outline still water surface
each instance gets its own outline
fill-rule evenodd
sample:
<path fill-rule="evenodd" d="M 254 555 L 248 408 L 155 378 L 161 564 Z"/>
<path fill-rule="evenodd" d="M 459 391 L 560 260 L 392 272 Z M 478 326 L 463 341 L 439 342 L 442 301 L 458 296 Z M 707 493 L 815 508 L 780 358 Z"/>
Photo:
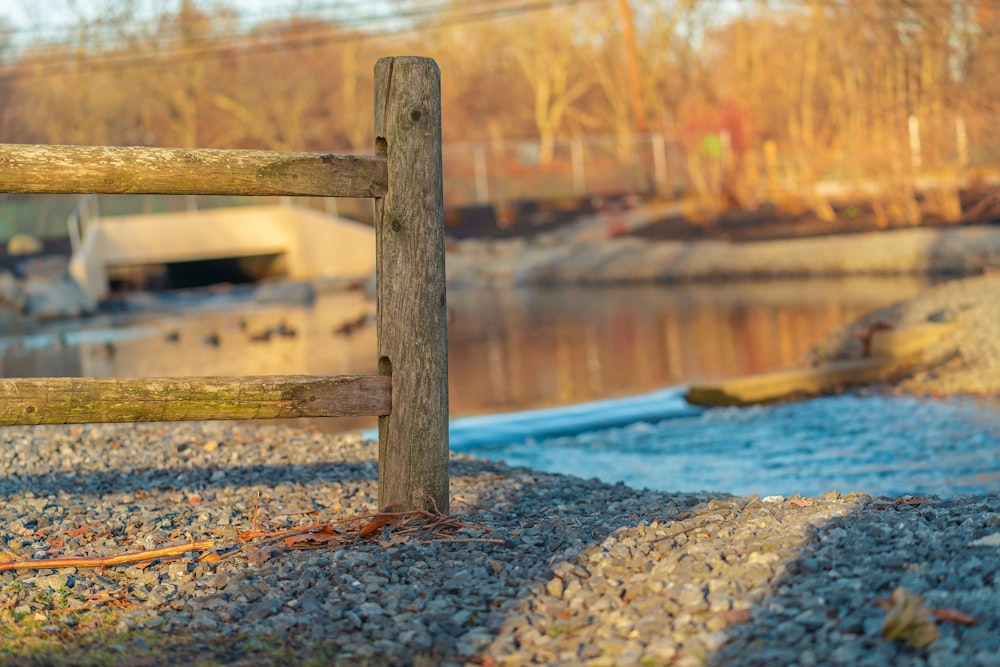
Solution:
<path fill-rule="evenodd" d="M 800 363 L 810 347 L 835 328 L 872 309 L 915 293 L 925 283 L 917 278 L 748 283 L 743 285 L 645 286 L 590 288 L 455 290 L 449 292 L 450 401 L 452 417 L 530 409 L 639 394 L 694 381 L 776 369 Z M 377 372 L 375 328 L 369 324 L 343 336 L 333 333 L 340 325 L 374 309 L 374 303 L 361 292 L 321 294 L 313 306 L 258 304 L 248 298 L 250 287 L 169 298 L 176 307 L 170 312 L 99 317 L 22 339 L 0 339 L 0 374 L 6 377 L 78 376 L 82 377 L 289 374 L 368 374 Z M 375 424 L 373 419 L 349 420 L 323 420 L 324 430 L 342 430 Z M 254 340 L 256 334 L 283 321 L 296 336 L 273 336 L 266 342 Z"/>

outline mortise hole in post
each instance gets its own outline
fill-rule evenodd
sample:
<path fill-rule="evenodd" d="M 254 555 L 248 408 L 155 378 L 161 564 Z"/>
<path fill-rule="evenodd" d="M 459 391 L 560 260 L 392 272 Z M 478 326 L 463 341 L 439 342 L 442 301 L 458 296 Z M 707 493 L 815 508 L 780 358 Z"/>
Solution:
<path fill-rule="evenodd" d="M 380 375 L 392 376 L 392 364 L 390 360 L 387 356 L 380 356 L 378 362 L 378 371 Z"/>
<path fill-rule="evenodd" d="M 376 137 L 375 144 L 375 154 L 378 156 L 387 156 L 387 140 L 383 137 Z"/>

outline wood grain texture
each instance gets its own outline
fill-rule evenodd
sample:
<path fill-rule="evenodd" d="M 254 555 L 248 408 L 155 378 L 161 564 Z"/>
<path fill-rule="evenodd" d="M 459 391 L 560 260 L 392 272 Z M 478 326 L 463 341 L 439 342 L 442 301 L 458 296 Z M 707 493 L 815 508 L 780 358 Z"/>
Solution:
<path fill-rule="evenodd" d="M 743 406 L 809 397 L 840 391 L 846 388 L 887 381 L 932 368 L 957 356 L 957 348 L 946 336 L 955 330 L 954 325 L 946 323 L 925 323 L 911 327 L 873 332 L 871 339 L 871 357 L 860 359 L 828 362 L 817 366 L 787 369 L 727 379 L 708 384 L 690 386 L 685 398 L 689 403 L 705 407 L 726 406 Z"/>
<path fill-rule="evenodd" d="M 746 406 L 764 403 L 810 397 L 833 391 L 839 388 L 869 383 L 888 378 L 899 369 L 899 363 L 891 359 L 880 358 L 837 362 L 815 367 L 789 369 L 749 376 L 744 376 L 722 380 L 716 383 L 691 386 L 685 396 L 688 403 L 706 407 L 729 406 Z"/>
<path fill-rule="evenodd" d="M 246 150 L 188 149 L 125 147 L 58 146 L 0 144 L 0 192 L 43 193 L 156 194 L 378 197 L 385 193 L 387 177 L 386 161 L 382 157 Z"/>
<path fill-rule="evenodd" d="M 0 380 L 0 425 L 68 424 L 77 423 L 258 419 L 345 416 L 375 416 L 389 414 L 391 407 L 391 379 L 381 376 L 248 376 L 244 377 L 121 378 L 25 378 Z"/>
<path fill-rule="evenodd" d="M 379 372 L 392 377 L 393 412 L 379 419 L 379 505 L 448 512 L 448 388 L 443 191 L 441 159 L 440 71 L 432 59 L 413 57 L 379 59 L 375 69 L 375 120 L 376 154 L 387 157 L 388 187 L 384 197 L 376 200 L 376 228 Z"/>

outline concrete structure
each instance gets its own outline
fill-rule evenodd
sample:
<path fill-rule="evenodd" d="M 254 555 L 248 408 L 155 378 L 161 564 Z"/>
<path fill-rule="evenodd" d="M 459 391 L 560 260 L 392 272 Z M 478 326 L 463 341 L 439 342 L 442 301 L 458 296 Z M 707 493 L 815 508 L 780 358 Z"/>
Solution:
<path fill-rule="evenodd" d="M 224 208 L 177 213 L 101 218 L 94 216 L 79 222 L 83 215 L 71 220 L 70 231 L 73 246 L 70 273 L 87 295 L 99 300 L 109 296 L 109 268 L 163 264 L 203 260 L 270 255 L 281 256 L 284 276 L 293 280 L 326 279 L 363 279 L 372 275 L 375 267 L 375 231 L 369 226 L 294 206 L 271 205 Z"/>

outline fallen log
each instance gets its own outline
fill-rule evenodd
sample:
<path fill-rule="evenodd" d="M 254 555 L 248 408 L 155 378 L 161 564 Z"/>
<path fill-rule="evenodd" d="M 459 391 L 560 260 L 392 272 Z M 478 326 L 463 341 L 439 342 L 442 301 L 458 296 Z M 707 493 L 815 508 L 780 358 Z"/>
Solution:
<path fill-rule="evenodd" d="M 892 329 L 878 330 L 871 335 L 870 352 L 872 356 L 868 358 L 830 362 L 813 367 L 795 368 L 761 374 L 737 377 L 716 382 L 691 386 L 685 397 L 688 403 L 706 407 L 743 406 L 811 397 L 857 386 L 893 380 L 942 363 L 957 354 L 955 348 L 943 341 L 948 333 L 954 332 L 954 327 L 946 324 L 929 323 L 904 329 Z"/>

